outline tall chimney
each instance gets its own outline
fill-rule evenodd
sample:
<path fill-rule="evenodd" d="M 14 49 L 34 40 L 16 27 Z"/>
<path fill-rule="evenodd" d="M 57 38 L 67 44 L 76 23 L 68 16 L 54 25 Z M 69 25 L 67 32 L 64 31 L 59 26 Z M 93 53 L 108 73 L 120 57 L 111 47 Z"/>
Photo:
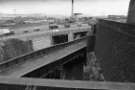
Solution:
<path fill-rule="evenodd" d="M 135 0 L 130 0 L 129 8 L 128 12 L 127 23 L 132 24 L 134 24 L 135 26 Z"/>
<path fill-rule="evenodd" d="M 71 13 L 71 17 L 73 17 L 74 11 L 74 0 L 72 0 L 72 8 Z"/>

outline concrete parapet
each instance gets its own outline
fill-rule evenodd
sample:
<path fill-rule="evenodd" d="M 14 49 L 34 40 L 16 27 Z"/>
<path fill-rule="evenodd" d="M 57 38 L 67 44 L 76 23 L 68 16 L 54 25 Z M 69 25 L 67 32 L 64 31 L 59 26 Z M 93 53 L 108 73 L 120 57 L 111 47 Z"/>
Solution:
<path fill-rule="evenodd" d="M 7 39 L 9 40 L 1 41 L 0 44 L 0 62 L 13 58 L 26 53 L 33 51 L 32 42 L 30 41 L 24 41 L 17 39 Z"/>

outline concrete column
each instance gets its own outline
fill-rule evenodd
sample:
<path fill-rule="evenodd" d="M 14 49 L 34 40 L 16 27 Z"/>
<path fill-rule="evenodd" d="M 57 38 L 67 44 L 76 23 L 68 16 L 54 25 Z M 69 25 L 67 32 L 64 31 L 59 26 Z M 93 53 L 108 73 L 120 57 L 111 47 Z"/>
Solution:
<path fill-rule="evenodd" d="M 60 75 L 60 79 L 65 79 L 65 71 L 63 66 L 59 66 Z"/>
<path fill-rule="evenodd" d="M 74 37 L 73 33 L 71 32 L 69 32 L 68 37 L 68 42 L 71 41 L 73 41 Z"/>
<path fill-rule="evenodd" d="M 135 26 L 135 0 L 130 0 L 129 8 L 127 20 L 127 23 L 132 24 L 134 24 Z"/>

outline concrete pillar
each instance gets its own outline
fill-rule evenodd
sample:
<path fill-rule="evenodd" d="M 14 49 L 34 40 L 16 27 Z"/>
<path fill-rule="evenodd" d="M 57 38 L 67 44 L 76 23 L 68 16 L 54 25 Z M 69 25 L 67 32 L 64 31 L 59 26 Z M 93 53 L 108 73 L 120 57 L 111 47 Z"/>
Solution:
<path fill-rule="evenodd" d="M 59 66 L 60 75 L 60 79 L 65 79 L 65 71 L 63 66 Z"/>
<path fill-rule="evenodd" d="M 69 32 L 68 37 L 68 42 L 71 41 L 73 41 L 74 36 L 72 32 Z"/>
<path fill-rule="evenodd" d="M 134 24 L 135 26 L 135 0 L 130 0 L 129 8 L 127 20 L 127 23 L 132 24 Z"/>

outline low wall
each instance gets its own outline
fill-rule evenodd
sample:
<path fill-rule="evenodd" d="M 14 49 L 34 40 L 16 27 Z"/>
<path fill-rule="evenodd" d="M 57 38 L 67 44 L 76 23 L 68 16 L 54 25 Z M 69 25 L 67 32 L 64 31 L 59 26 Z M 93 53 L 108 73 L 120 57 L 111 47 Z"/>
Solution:
<path fill-rule="evenodd" d="M 101 67 L 103 71 L 103 73 L 105 80 L 112 81 L 127 81 L 134 82 L 135 80 L 135 44 L 135 26 L 124 23 L 117 22 L 105 20 L 99 20 L 98 25 L 97 23 L 96 35 L 96 39 L 95 52 L 97 59 L 100 63 Z"/>
<path fill-rule="evenodd" d="M 24 41 L 17 39 L 7 39 L 9 40 L 1 41 L 0 42 L 0 62 L 5 61 L 9 59 L 13 58 L 26 53 L 33 51 L 32 42 L 33 41 L 28 40 L 30 41 Z"/>

